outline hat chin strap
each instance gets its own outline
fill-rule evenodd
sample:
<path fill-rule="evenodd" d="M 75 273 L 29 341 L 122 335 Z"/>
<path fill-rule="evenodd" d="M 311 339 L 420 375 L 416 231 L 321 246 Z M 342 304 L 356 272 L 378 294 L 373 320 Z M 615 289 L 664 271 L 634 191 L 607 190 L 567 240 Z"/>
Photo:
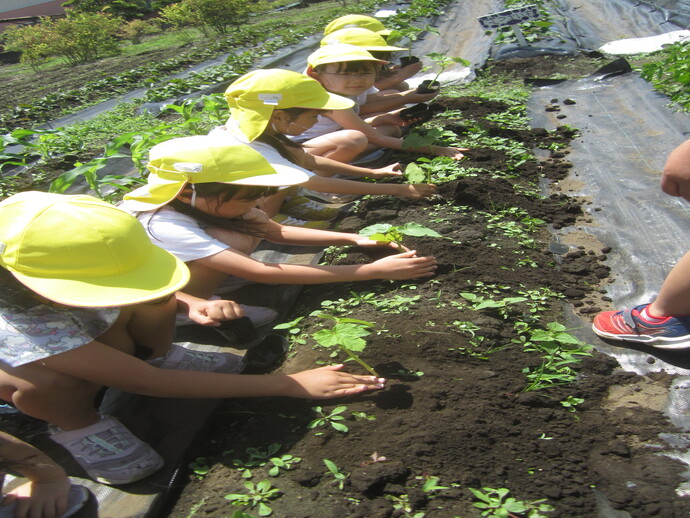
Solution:
<path fill-rule="evenodd" d="M 191 199 L 190 201 L 190 205 L 192 208 L 196 208 L 195 203 L 196 205 L 197 192 L 194 184 L 190 184 L 192 191 Z"/>

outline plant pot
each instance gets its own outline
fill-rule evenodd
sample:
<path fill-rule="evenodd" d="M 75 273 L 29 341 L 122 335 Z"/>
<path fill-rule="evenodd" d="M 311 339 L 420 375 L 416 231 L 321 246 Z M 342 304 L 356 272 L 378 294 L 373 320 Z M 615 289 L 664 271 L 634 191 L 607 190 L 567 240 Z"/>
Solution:
<path fill-rule="evenodd" d="M 440 82 L 436 81 L 429 80 L 425 80 L 417 87 L 416 92 L 419 93 L 437 93 L 440 89 Z"/>
<path fill-rule="evenodd" d="M 403 68 L 409 65 L 419 62 L 420 60 L 418 57 L 414 56 L 402 56 L 400 59 L 400 67 Z"/>
<path fill-rule="evenodd" d="M 420 103 L 404 109 L 399 112 L 399 116 L 406 121 L 414 119 L 416 124 L 420 124 L 429 120 L 433 117 L 433 113 L 425 103 Z"/>

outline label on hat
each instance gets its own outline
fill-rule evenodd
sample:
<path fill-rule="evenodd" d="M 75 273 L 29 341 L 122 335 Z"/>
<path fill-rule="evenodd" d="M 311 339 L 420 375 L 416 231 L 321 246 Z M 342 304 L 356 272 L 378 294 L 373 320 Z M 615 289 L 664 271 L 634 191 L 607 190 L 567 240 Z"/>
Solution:
<path fill-rule="evenodd" d="M 197 163 L 178 162 L 173 164 L 173 167 L 179 172 L 193 173 L 197 173 L 202 172 L 203 168 L 203 164 Z"/>
<path fill-rule="evenodd" d="M 1 242 L 0 243 L 0 254 L 4 253 L 4 252 L 6 248 L 6 244 Z"/>
<path fill-rule="evenodd" d="M 281 101 L 283 97 L 281 93 L 269 94 L 266 93 L 262 94 L 258 94 L 259 100 L 263 101 L 264 104 L 269 105 L 278 105 L 279 101 Z"/>

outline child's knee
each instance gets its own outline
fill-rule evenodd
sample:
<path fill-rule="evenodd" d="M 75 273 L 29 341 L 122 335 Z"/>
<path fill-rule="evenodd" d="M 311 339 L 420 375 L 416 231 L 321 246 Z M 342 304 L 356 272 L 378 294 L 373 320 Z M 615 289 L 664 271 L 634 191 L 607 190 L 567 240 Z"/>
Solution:
<path fill-rule="evenodd" d="M 358 154 L 365 150 L 365 149 L 368 144 L 368 140 L 365 134 L 357 130 L 347 130 L 343 132 L 341 143 L 341 149 L 349 151 L 353 153 Z"/>

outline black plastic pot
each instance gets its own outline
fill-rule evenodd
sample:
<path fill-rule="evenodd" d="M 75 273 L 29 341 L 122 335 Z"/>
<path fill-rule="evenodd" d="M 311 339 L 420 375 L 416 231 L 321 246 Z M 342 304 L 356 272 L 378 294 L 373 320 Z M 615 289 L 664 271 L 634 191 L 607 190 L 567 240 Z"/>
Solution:
<path fill-rule="evenodd" d="M 401 68 L 403 68 L 411 64 L 413 64 L 419 62 L 420 60 L 418 57 L 414 56 L 402 56 L 400 59 L 400 64 Z"/>
<path fill-rule="evenodd" d="M 406 121 L 413 119 L 417 119 L 414 123 L 421 123 L 425 122 L 429 120 L 433 117 L 433 113 L 425 103 L 419 103 L 415 105 L 404 109 L 399 112 L 399 116 Z"/>
<path fill-rule="evenodd" d="M 424 80 L 416 89 L 417 93 L 437 93 L 440 89 L 440 82 L 436 81 L 428 80 Z"/>

